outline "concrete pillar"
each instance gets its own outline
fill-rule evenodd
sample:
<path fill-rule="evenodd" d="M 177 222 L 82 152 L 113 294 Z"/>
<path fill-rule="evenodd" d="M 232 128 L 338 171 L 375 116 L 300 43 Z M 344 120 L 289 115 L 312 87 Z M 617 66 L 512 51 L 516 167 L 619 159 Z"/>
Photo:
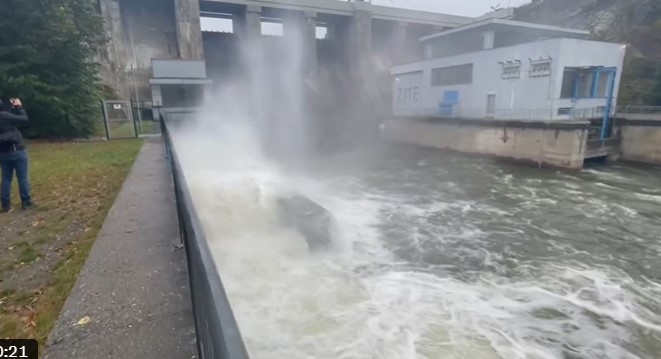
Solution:
<path fill-rule="evenodd" d="M 126 62 L 126 51 L 123 40 L 124 35 L 119 0 L 100 0 L 99 3 L 101 15 L 104 21 L 104 30 L 109 40 L 100 55 L 101 71 L 101 75 L 103 83 L 109 86 L 122 98 L 127 98 L 129 94 L 124 82 Z"/>
<path fill-rule="evenodd" d="M 306 64 L 308 73 L 310 76 L 314 76 L 317 71 L 318 60 L 317 59 L 317 55 L 316 20 L 317 14 L 313 12 L 306 12 L 304 19 L 304 45 L 307 50 L 306 56 L 307 60 Z"/>
<path fill-rule="evenodd" d="M 199 0 L 175 0 L 175 15 L 177 35 L 177 41 L 180 58 L 188 60 L 200 60 L 204 59 L 204 53 L 200 20 L 200 15 Z"/>
<path fill-rule="evenodd" d="M 483 41 L 483 47 L 481 47 L 485 50 L 494 48 L 495 33 L 493 30 L 489 30 L 482 33 Z"/>
<path fill-rule="evenodd" d="M 327 25 L 327 32 L 326 39 L 332 41 L 337 41 L 339 36 L 339 28 L 340 24 L 337 22 L 327 22 L 326 27 Z"/>
<path fill-rule="evenodd" d="M 398 22 L 395 26 L 393 30 L 393 34 L 391 40 L 391 44 L 390 55 L 392 60 L 394 64 L 400 64 L 406 61 L 408 52 L 407 50 L 408 40 L 407 42 L 408 34 L 408 23 L 402 22 Z"/>
<path fill-rule="evenodd" d="M 358 122 L 353 125 L 351 130 L 353 141 L 363 142 L 369 139 L 369 134 L 376 128 L 377 110 L 376 105 L 380 90 L 376 81 L 376 76 L 374 67 L 372 61 L 372 22 L 371 13 L 366 10 L 355 9 L 351 20 L 350 33 L 350 54 L 349 59 L 350 63 L 351 75 L 355 82 L 354 106 L 355 106 L 354 114 L 358 116 Z"/>
<path fill-rule="evenodd" d="M 232 19 L 233 23 L 233 33 L 238 36 L 242 37 L 249 34 L 256 35 L 261 35 L 261 6 L 247 5 L 244 10 L 233 15 Z"/>
<path fill-rule="evenodd" d="M 257 37 L 261 35 L 261 7 L 259 6 L 248 5 L 246 9 L 245 17 L 245 21 L 243 30 L 243 34 L 249 38 L 253 38 Z"/>
<path fill-rule="evenodd" d="M 317 52 L 316 29 L 316 12 L 307 12 L 303 13 L 294 13 L 291 15 L 283 18 L 283 36 L 290 37 L 290 41 L 299 41 L 302 51 L 302 69 L 306 76 L 314 76 L 317 69 Z"/>
<path fill-rule="evenodd" d="M 351 27 L 350 40 L 351 42 L 350 47 L 352 55 L 351 62 L 354 67 L 359 73 L 363 70 L 365 65 L 369 62 L 372 48 L 372 31 L 371 12 L 364 10 L 355 10 L 352 18 Z"/>
<path fill-rule="evenodd" d="M 283 36 L 291 39 L 296 37 L 299 33 L 299 29 L 301 21 L 302 14 L 298 12 L 288 14 L 282 18 L 282 22 Z"/>
<path fill-rule="evenodd" d="M 433 49 L 431 45 L 430 44 L 426 44 L 424 47 L 424 56 L 425 60 L 429 60 L 433 58 Z"/>
<path fill-rule="evenodd" d="M 243 36 L 244 30 L 245 28 L 246 14 L 245 12 L 241 12 L 239 13 L 233 14 L 232 19 L 232 23 L 233 31 L 234 35 L 239 36 Z"/>

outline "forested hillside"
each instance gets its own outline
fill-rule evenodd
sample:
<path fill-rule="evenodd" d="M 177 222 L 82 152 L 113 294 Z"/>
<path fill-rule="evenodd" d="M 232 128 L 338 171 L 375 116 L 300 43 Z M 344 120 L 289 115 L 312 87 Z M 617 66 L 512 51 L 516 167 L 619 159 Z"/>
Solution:
<path fill-rule="evenodd" d="M 593 39 L 624 43 L 628 45 L 627 55 L 619 103 L 624 104 L 651 105 L 661 105 L 661 0 L 535 0 L 530 4 L 516 9 L 514 19 L 517 20 L 589 30 Z"/>

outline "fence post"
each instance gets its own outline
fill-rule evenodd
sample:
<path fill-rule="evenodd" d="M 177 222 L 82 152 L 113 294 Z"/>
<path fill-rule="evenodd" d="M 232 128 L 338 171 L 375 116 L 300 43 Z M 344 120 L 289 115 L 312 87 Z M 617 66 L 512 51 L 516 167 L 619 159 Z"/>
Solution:
<path fill-rule="evenodd" d="M 106 135 L 106 140 L 110 141 L 110 136 L 108 122 L 108 115 L 105 101 L 101 100 L 103 119 L 104 127 Z"/>

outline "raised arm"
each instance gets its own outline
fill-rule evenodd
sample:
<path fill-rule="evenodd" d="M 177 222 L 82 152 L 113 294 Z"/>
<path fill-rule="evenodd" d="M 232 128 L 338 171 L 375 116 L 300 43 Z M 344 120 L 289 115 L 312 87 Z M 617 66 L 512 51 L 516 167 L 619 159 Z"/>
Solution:
<path fill-rule="evenodd" d="M 5 111 L 0 111 L 0 121 L 14 125 L 19 125 L 27 123 L 29 119 L 25 111 L 22 107 L 20 100 L 16 99 L 13 103 L 13 107 L 11 112 Z"/>

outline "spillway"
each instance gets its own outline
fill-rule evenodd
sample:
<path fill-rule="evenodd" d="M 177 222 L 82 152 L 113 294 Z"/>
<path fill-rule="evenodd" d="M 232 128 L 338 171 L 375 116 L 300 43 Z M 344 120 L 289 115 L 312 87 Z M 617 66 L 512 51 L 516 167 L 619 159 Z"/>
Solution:
<path fill-rule="evenodd" d="M 267 159 L 252 143 L 251 132 L 239 129 L 226 136 L 174 136 L 187 181 L 207 235 L 214 258 L 251 358 L 461 358 L 480 359 L 503 358 L 658 358 L 661 351 L 661 220 L 661 170 L 618 165 L 571 172 L 532 169 L 473 157 L 417 149 L 381 148 L 371 154 L 346 153 L 294 172 Z M 311 252 L 301 234 L 278 221 L 277 200 L 279 194 L 294 189 L 322 205 L 334 214 L 340 228 L 331 249 Z"/>

